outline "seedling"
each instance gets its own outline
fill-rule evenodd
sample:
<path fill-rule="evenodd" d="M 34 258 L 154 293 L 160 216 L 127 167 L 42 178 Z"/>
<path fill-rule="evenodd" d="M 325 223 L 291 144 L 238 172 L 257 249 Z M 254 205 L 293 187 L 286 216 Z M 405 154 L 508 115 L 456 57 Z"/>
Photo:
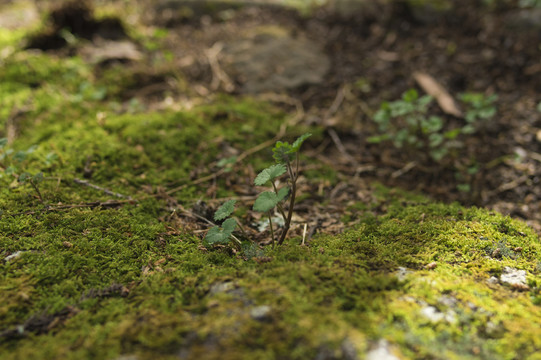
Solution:
<path fill-rule="evenodd" d="M 34 190 L 40 202 L 44 204 L 44 199 L 39 188 L 39 184 L 44 180 L 43 172 L 39 172 L 33 175 L 25 171 L 24 172 L 26 158 L 36 150 L 37 146 L 32 146 L 26 150 L 22 151 L 15 151 L 11 148 L 7 148 L 7 138 L 0 138 L 0 178 L 7 177 L 9 181 L 13 180 L 12 187 L 17 182 L 21 184 L 30 184 Z M 52 165 L 59 157 L 53 152 L 47 154 L 44 160 L 44 164 L 48 166 Z"/>
<path fill-rule="evenodd" d="M 462 133 L 467 134 L 472 134 L 479 130 L 483 124 L 490 119 L 493 118 L 496 113 L 496 107 L 493 105 L 498 98 L 498 96 L 494 94 L 489 96 L 488 97 L 481 93 L 464 93 L 460 95 L 461 101 L 467 104 L 468 108 L 465 115 L 465 119 L 467 123 L 462 129 Z"/>
<path fill-rule="evenodd" d="M 45 203 L 38 185 L 43 181 L 44 177 L 42 172 L 40 172 L 34 175 L 32 175 L 26 172 L 25 172 L 20 175 L 19 174 L 18 181 L 20 183 L 29 183 L 36 193 L 38 197 L 38 198 L 42 204 L 46 204 Z"/>
<path fill-rule="evenodd" d="M 225 203 L 215 212 L 214 217 L 214 221 L 220 221 L 226 219 L 221 226 L 215 226 L 210 229 L 205 237 L 204 241 L 205 245 L 222 244 L 227 244 L 232 239 L 238 244 L 236 245 L 241 245 L 241 241 L 233 235 L 233 230 L 234 232 L 237 226 L 237 221 L 233 218 L 229 218 L 233 212 L 236 201 L 234 200 L 230 200 Z"/>
<path fill-rule="evenodd" d="M 306 133 L 291 144 L 287 142 L 278 141 L 273 148 L 273 157 L 276 163 L 263 170 L 259 173 L 254 181 L 255 186 L 263 186 L 270 183 L 272 187 L 272 191 L 263 191 L 257 198 L 253 206 L 253 210 L 267 214 L 269 221 L 271 236 L 273 244 L 281 245 L 284 241 L 290 228 L 294 208 L 297 189 L 297 182 L 299 175 L 299 150 L 303 143 L 312 134 Z M 238 223 L 235 219 L 230 217 L 234 210 L 235 200 L 229 200 L 220 207 L 216 212 L 214 216 L 214 221 L 220 221 L 226 219 L 221 226 L 215 226 L 209 230 L 204 240 L 205 245 L 220 244 L 224 244 L 234 240 L 237 245 L 241 245 L 241 241 L 233 235 Z M 273 209 L 277 209 L 284 221 L 284 226 L 278 240 L 273 227 L 272 216 Z M 287 173 L 289 185 L 279 188 L 277 179 Z M 289 198 L 289 203 L 286 211 L 285 204 Z"/>
<path fill-rule="evenodd" d="M 397 148 L 403 148 L 418 153 L 421 152 L 429 155 L 434 161 L 439 162 L 454 149 L 462 146 L 462 142 L 458 139 L 459 135 L 470 135 L 480 130 L 483 123 L 492 118 L 496 112 L 494 103 L 497 99 L 496 94 L 486 97 L 482 94 L 472 93 L 461 94 L 460 98 L 468 107 L 465 117 L 467 123 L 463 127 L 446 130 L 444 126 L 444 122 L 441 117 L 428 114 L 428 109 L 433 98 L 427 95 L 420 97 L 415 89 L 410 89 L 403 94 L 401 99 L 391 102 L 383 102 L 373 119 L 378 126 L 380 134 L 369 138 L 368 142 L 377 143 L 389 141 Z"/>
<path fill-rule="evenodd" d="M 373 143 L 378 143 L 391 140 L 395 147 L 412 149 L 422 151 L 426 151 L 433 160 L 440 161 L 449 151 L 446 140 L 452 140 L 460 133 L 454 131 L 442 132 L 444 122 L 439 116 L 427 116 L 428 108 L 433 99 L 432 97 L 427 95 L 420 97 L 415 89 L 410 89 L 403 94 L 401 100 L 390 102 L 382 102 L 380 110 L 375 113 L 374 120 L 378 125 L 381 135 L 370 137 L 368 140 Z"/>

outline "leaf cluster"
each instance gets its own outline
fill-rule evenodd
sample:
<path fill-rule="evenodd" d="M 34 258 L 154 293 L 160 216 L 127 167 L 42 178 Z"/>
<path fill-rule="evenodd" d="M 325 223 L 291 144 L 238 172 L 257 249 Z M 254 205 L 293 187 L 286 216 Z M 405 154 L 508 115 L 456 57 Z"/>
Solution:
<path fill-rule="evenodd" d="M 296 182 L 298 178 L 298 153 L 303 143 L 312 134 L 306 133 L 299 137 L 291 145 L 287 142 L 278 141 L 273 148 L 273 157 L 276 163 L 262 170 L 256 177 L 254 181 L 254 186 L 264 186 L 270 183 L 272 187 L 272 190 L 262 192 L 256 199 L 253 206 L 254 211 L 268 214 L 273 244 L 276 240 L 272 223 L 272 210 L 277 208 L 284 221 L 284 228 L 278 241 L 278 245 L 283 242 L 290 226 L 296 191 Z M 235 200 L 229 200 L 217 209 L 214 216 L 214 221 L 219 221 L 224 220 L 221 226 L 215 226 L 210 229 L 205 237 L 204 242 L 205 245 L 222 244 L 228 243 L 231 239 L 237 241 L 238 245 L 243 245 L 233 234 L 238 225 L 236 219 L 229 217 L 234 213 Z M 285 174 L 288 174 L 288 182 L 290 186 L 285 186 L 278 188 L 276 180 Z M 289 195 L 289 207 L 286 214 L 285 202 L 288 198 Z"/>
<path fill-rule="evenodd" d="M 420 96 L 415 89 L 410 89 L 403 94 L 400 100 L 389 102 L 383 102 L 373 118 L 378 127 L 379 134 L 369 138 L 368 142 L 377 143 L 390 141 L 397 148 L 406 148 L 413 151 L 426 153 L 435 161 L 440 161 L 451 153 L 453 149 L 461 147 L 463 143 L 459 139 L 459 135 L 467 135 L 475 133 L 480 128 L 479 121 L 492 118 L 497 111 L 493 105 L 497 98 L 496 94 L 485 98 L 483 94 L 476 94 L 470 93 L 461 95 L 460 99 L 468 105 L 469 109 L 466 113 L 466 124 L 462 127 L 450 129 L 445 129 L 444 120 L 439 116 L 429 115 L 429 107 L 433 100 L 431 96 Z"/>

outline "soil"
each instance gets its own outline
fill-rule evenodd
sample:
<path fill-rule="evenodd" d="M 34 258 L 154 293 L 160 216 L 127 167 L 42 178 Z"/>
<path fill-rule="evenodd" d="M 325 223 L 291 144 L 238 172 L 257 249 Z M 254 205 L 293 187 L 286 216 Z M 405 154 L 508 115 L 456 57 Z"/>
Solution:
<path fill-rule="evenodd" d="M 417 191 L 446 202 L 459 201 L 465 204 L 487 207 L 525 220 L 540 233 L 541 229 L 541 199 L 539 162 L 541 158 L 541 112 L 536 108 L 541 98 L 540 15 L 532 21 L 523 20 L 527 11 L 510 4 L 488 8 L 479 1 L 459 0 L 448 10 L 416 8 L 405 2 L 373 2 L 346 17 L 328 8 L 321 8 L 306 18 L 293 9 L 272 5 L 240 6 L 216 2 L 217 6 L 207 7 L 192 1 L 190 13 L 178 12 L 178 2 L 140 2 L 144 10 L 141 20 L 151 27 L 166 27 L 168 31 L 162 45 L 172 54 L 177 67 L 189 81 L 190 96 L 205 97 L 212 93 L 226 92 L 239 95 L 243 94 L 243 79 L 228 71 L 222 46 L 263 26 L 277 26 L 288 31 L 291 38 L 308 40 L 320 47 L 330 63 L 329 69 L 322 80 L 282 90 L 290 100 L 286 110 L 293 110 L 292 104 L 302 104 L 302 124 L 324 126 L 328 139 L 311 154 L 340 171 L 344 185 L 335 192 L 348 192 L 348 183 L 358 176 L 390 186 Z M 371 144 L 366 140 L 377 131 L 372 118 L 382 102 L 398 99 L 409 88 L 419 88 L 411 74 L 416 71 L 428 73 L 454 97 L 463 92 L 498 94 L 497 113 L 485 130 L 462 139 L 464 144 L 452 158 L 438 162 L 383 144 Z M 52 29 L 61 29 L 72 15 L 89 22 L 80 26 L 81 36 L 91 38 L 97 35 L 112 40 L 125 37 L 124 29 L 112 20 L 97 21 L 86 15 L 84 7 L 72 6 L 76 14 L 69 14 L 69 6 L 53 13 L 58 24 Z M 148 54 L 147 70 L 136 90 L 128 93 L 147 103 L 161 102 L 165 93 L 174 98 L 186 96 L 169 84 L 167 77 L 156 75 L 151 60 L 159 54 Z M 30 42 L 30 46 L 58 51 L 62 44 L 53 32 L 50 45 L 42 35 Z M 444 118 L 448 127 L 461 126 L 465 119 L 446 114 L 434 104 L 429 111 Z M 470 175 L 463 171 L 474 163 L 478 170 Z M 459 192 L 459 184 L 469 185 L 470 191 Z"/>

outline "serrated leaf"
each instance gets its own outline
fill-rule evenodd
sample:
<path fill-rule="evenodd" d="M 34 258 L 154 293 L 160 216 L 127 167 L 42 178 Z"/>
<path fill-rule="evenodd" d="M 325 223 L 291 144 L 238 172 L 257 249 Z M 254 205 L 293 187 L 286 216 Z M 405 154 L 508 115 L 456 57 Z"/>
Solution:
<path fill-rule="evenodd" d="M 18 182 L 22 183 L 26 182 L 30 177 L 31 179 L 31 175 L 29 173 L 23 172 L 25 173 L 20 174 L 18 178 Z"/>
<path fill-rule="evenodd" d="M 298 152 L 303 143 L 306 139 L 312 135 L 311 133 L 305 133 L 295 140 L 295 142 L 291 145 L 291 149 L 290 153 L 294 153 Z"/>
<path fill-rule="evenodd" d="M 288 142 L 277 141 L 273 149 L 273 157 L 277 163 L 286 163 L 290 161 L 290 156 L 291 146 Z"/>
<path fill-rule="evenodd" d="M 25 160 L 27 155 L 27 152 L 21 151 L 19 151 L 13 155 L 13 160 L 17 162 L 21 162 Z"/>
<path fill-rule="evenodd" d="M 223 222 L 222 227 L 224 234 L 225 234 L 229 237 L 233 232 L 235 229 L 237 225 L 236 220 L 232 218 L 229 218 Z"/>
<path fill-rule="evenodd" d="M 214 215 L 214 219 L 215 221 L 219 221 L 226 218 L 232 214 L 233 213 L 236 200 L 230 200 L 226 202 L 223 205 L 218 208 Z"/>
<path fill-rule="evenodd" d="M 42 172 L 40 172 L 36 174 L 32 177 L 32 181 L 37 184 L 38 183 L 42 182 L 44 178 L 44 176 Z"/>
<path fill-rule="evenodd" d="M 284 200 L 282 199 L 286 198 L 289 192 L 289 188 L 285 187 L 283 187 L 278 191 L 277 198 L 278 202 Z"/>
<path fill-rule="evenodd" d="M 267 191 L 260 194 L 256 200 L 253 206 L 253 210 L 255 211 L 262 212 L 267 212 L 274 208 L 277 204 L 278 204 L 279 200 L 277 196 L 274 192 Z"/>
<path fill-rule="evenodd" d="M 229 234 L 224 233 L 218 226 L 215 226 L 208 231 L 206 237 L 205 235 L 204 241 L 205 245 L 212 245 L 218 243 L 227 243 L 229 240 Z"/>
<path fill-rule="evenodd" d="M 268 182 L 268 181 L 273 180 L 286 172 L 286 167 L 282 164 L 277 164 L 269 167 L 263 170 L 259 173 L 253 183 L 257 186 L 261 186 Z"/>

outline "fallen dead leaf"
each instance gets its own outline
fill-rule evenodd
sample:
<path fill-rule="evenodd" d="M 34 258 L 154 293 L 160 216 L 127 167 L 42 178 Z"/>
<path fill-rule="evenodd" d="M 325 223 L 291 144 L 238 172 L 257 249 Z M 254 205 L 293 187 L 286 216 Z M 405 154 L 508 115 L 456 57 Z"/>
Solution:
<path fill-rule="evenodd" d="M 422 89 L 429 95 L 433 96 L 436 100 L 441 109 L 446 113 L 458 117 L 462 117 L 463 115 L 461 110 L 457 107 L 456 103 L 453 98 L 441 84 L 436 81 L 433 77 L 426 73 L 422 72 L 414 72 L 413 76 L 415 80 Z"/>

